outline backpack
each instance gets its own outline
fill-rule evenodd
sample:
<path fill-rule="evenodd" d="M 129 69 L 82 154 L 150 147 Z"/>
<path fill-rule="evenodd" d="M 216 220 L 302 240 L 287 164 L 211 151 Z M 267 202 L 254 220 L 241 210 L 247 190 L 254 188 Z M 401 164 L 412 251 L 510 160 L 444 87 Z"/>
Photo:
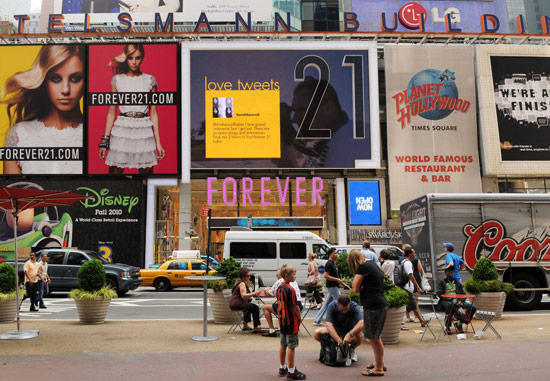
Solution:
<path fill-rule="evenodd" d="M 349 366 L 351 363 L 350 345 L 338 345 L 336 341 L 328 334 L 324 334 L 321 338 L 321 347 L 319 361 L 324 364 L 330 366 L 338 367 L 345 366 Z"/>
<path fill-rule="evenodd" d="M 409 279 L 409 278 L 405 272 L 404 268 L 405 260 L 404 260 L 395 265 L 394 272 L 394 284 L 399 287 L 403 287 L 408 283 Z"/>

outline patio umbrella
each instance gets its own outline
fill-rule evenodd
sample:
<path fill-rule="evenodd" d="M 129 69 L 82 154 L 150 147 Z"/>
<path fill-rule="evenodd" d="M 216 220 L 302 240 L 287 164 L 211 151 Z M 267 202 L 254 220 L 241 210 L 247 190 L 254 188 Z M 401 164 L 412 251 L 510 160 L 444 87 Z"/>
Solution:
<path fill-rule="evenodd" d="M 13 215 L 14 225 L 14 250 L 16 274 L 16 297 L 19 304 L 19 287 L 17 245 L 17 230 L 18 214 L 24 210 L 36 208 L 56 206 L 68 206 L 78 201 L 85 199 L 89 197 L 77 194 L 70 191 L 63 191 L 21 188 L 5 186 L 0 186 L 0 210 Z M 0 335 L 0 339 L 24 339 L 36 337 L 40 334 L 38 330 L 20 330 L 20 323 L 19 308 L 17 308 L 17 330 L 13 331 L 8 331 Z"/>

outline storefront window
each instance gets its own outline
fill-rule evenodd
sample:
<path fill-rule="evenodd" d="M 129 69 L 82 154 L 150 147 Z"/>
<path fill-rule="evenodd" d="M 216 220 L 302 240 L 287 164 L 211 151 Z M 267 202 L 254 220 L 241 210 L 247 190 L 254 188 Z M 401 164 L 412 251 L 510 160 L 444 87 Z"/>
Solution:
<path fill-rule="evenodd" d="M 173 251 L 178 248 L 179 226 L 179 188 L 175 187 L 157 187 L 156 202 L 155 239 L 154 262 L 159 263 L 166 261 Z"/>
<path fill-rule="evenodd" d="M 499 193 L 522 193 L 537 194 L 550 193 L 550 179 L 540 178 L 523 178 L 521 179 L 508 178 L 504 179 L 499 179 Z"/>

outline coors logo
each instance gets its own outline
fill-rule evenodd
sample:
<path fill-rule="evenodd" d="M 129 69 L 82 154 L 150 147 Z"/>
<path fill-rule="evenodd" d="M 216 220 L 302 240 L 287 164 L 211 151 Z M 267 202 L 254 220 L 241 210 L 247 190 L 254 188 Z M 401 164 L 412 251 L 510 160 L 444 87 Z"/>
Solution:
<path fill-rule="evenodd" d="M 471 224 L 465 225 L 463 231 L 467 238 L 464 245 L 463 256 L 466 265 L 472 270 L 480 257 L 485 256 L 494 261 L 535 262 L 540 258 L 540 261 L 550 261 L 550 237 L 547 233 L 547 227 L 543 227 L 539 232 L 534 232 L 530 229 L 525 229 L 517 234 L 513 237 L 506 237 L 506 233 L 505 228 L 502 223 L 496 220 L 487 220 L 477 227 Z"/>

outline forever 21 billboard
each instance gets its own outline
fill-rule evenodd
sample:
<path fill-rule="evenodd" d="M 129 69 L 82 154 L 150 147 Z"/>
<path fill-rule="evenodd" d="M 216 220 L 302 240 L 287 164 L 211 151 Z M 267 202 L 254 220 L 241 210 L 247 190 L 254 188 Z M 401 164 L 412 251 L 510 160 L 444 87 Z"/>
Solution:
<path fill-rule="evenodd" d="M 112 262 L 124 263 L 144 267 L 145 193 L 142 181 L 123 179 L 88 180 L 32 179 L 32 183 L 26 179 L 17 180 L 11 177 L 8 181 L 4 181 L 0 184 L 24 188 L 54 190 L 69 190 L 90 197 L 72 205 L 33 209 L 19 214 L 17 247 L 32 247 L 34 251 L 46 247 L 74 247 L 102 252 L 103 256 Z M 0 257 L 11 259 L 14 252 L 13 223 L 2 214 L 0 221 Z"/>

